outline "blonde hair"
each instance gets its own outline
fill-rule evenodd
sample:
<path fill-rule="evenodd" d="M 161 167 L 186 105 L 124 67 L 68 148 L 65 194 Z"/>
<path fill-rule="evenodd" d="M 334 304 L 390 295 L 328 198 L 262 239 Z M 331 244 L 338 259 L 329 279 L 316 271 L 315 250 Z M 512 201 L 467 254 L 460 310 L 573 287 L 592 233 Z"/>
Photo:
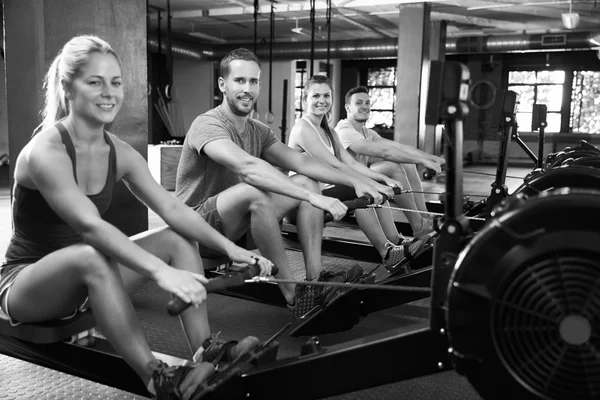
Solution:
<path fill-rule="evenodd" d="M 49 128 L 66 117 L 69 113 L 69 105 L 64 88 L 65 86 L 69 87 L 77 76 L 82 68 L 88 61 L 90 55 L 94 53 L 99 53 L 110 54 L 114 56 L 121 67 L 121 62 L 117 54 L 107 42 L 93 35 L 82 35 L 75 37 L 68 41 L 58 53 L 50 66 L 44 79 L 45 101 L 45 105 L 41 112 L 42 120 L 41 124 L 35 129 L 34 134 L 41 130 Z"/>

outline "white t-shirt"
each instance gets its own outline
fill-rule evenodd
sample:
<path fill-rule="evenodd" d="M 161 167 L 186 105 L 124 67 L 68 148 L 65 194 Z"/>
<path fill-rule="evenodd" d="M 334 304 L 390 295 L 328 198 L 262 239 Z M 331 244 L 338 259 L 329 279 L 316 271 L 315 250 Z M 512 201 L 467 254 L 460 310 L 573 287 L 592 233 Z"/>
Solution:
<path fill-rule="evenodd" d="M 375 131 L 364 126 L 361 131 L 357 131 L 350 121 L 345 119 L 339 121 L 335 128 L 335 130 L 344 148 L 358 161 L 367 166 L 369 165 L 369 156 L 358 154 L 354 152 L 349 147 L 358 140 L 363 139 L 374 141 L 380 138 L 380 135 Z"/>

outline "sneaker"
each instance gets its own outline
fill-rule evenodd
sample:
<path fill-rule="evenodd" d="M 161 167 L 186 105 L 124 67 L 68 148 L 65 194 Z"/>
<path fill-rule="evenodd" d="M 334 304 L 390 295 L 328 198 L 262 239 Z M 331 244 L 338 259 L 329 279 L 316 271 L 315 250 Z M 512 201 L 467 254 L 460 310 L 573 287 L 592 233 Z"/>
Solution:
<path fill-rule="evenodd" d="M 318 305 L 317 299 L 319 295 L 319 288 L 314 286 L 304 285 L 296 285 L 295 292 L 295 297 L 294 304 L 290 305 L 290 304 L 287 305 L 288 309 L 298 318 L 303 318 Z"/>
<path fill-rule="evenodd" d="M 361 278 L 364 274 L 364 270 L 358 263 L 348 269 L 335 272 L 322 270 L 317 281 L 324 282 L 332 282 L 343 283 L 347 282 L 352 283 Z M 328 304 L 335 296 L 345 289 L 337 287 L 323 287 L 318 300 L 324 305 Z"/>
<path fill-rule="evenodd" d="M 433 232 L 435 232 L 433 220 L 427 216 L 428 217 L 423 217 L 421 221 L 421 228 L 418 230 L 413 230 L 413 236 L 420 239 L 420 238 L 429 234 Z"/>
<path fill-rule="evenodd" d="M 202 352 L 198 351 L 194 357 L 194 361 L 197 362 L 201 361 L 211 363 L 216 366 L 221 362 L 228 362 L 233 361 L 240 356 L 251 351 L 261 345 L 257 337 L 249 336 L 239 341 L 226 341 L 219 337 L 220 332 L 216 334 L 212 334 L 209 338 L 205 340 L 202 346 Z"/>
<path fill-rule="evenodd" d="M 389 241 L 384 245 L 387 249 L 386 253 L 382 260 L 382 264 L 386 267 L 390 267 L 395 265 L 404 260 L 405 256 L 405 250 L 402 244 L 402 240 L 399 245 L 395 245 Z"/>
<path fill-rule="evenodd" d="M 160 360 L 154 360 L 149 365 L 153 370 L 151 382 L 148 389 L 152 394 L 154 399 L 165 400 L 176 400 L 184 398 L 184 393 L 181 392 L 180 387 L 185 381 L 189 380 L 193 382 L 198 382 L 196 386 L 193 390 L 192 396 L 203 389 L 202 383 L 214 373 L 214 365 L 207 363 L 182 365 L 180 366 L 170 366 Z"/>

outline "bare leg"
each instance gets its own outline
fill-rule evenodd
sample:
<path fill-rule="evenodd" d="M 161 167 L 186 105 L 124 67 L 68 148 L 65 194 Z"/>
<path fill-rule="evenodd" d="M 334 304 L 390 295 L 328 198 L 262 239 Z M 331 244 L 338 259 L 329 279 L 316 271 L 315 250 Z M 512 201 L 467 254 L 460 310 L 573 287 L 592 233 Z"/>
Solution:
<path fill-rule="evenodd" d="M 296 222 L 299 240 L 303 250 L 303 255 L 306 268 L 306 279 L 312 280 L 318 277 L 323 268 L 321 259 L 322 239 L 324 224 L 324 214 L 322 210 L 316 208 L 305 202 L 301 202 L 297 208 L 293 207 L 289 200 L 293 199 L 275 195 L 277 199 L 276 203 L 280 206 L 279 211 L 288 213 L 290 218 Z M 318 182 L 301 175 L 295 175 L 291 178 L 296 183 L 315 193 L 320 193 L 320 188 Z M 280 214 L 282 218 L 284 214 Z"/>
<path fill-rule="evenodd" d="M 365 210 L 355 210 L 355 216 L 359 226 L 373 245 L 380 255 L 383 258 L 387 252 L 387 247 L 385 246 L 388 241 L 388 239 L 384 233 L 376 212 L 372 209 L 367 209 Z M 396 237 L 396 242 L 399 237 Z"/>
<path fill-rule="evenodd" d="M 288 260 L 286 256 L 280 229 L 279 221 L 272 195 L 246 184 L 242 183 L 223 191 L 217 198 L 217 207 L 225 228 L 225 235 L 232 240 L 237 240 L 242 236 L 249 226 L 254 240 L 262 255 L 271 260 L 279 269 L 278 277 L 282 279 L 295 279 L 290 269 Z M 294 303 L 294 296 L 295 284 L 280 284 L 279 286 L 288 303 Z M 299 201 L 292 199 L 288 199 L 297 206 Z"/>
<path fill-rule="evenodd" d="M 376 208 L 375 211 L 382 229 L 387 239 L 388 240 L 397 245 L 402 235 L 398 231 L 395 224 L 389 202 L 383 204 L 384 208 Z"/>
<path fill-rule="evenodd" d="M 13 318 L 22 322 L 39 322 L 58 319 L 69 315 L 88 297 L 99 327 L 115 349 L 142 379 L 145 385 L 150 381 L 152 370 L 149 363 L 155 359 L 150 350 L 116 265 L 91 246 L 80 244 L 56 251 L 24 269 L 17 277 L 10 291 L 8 300 L 9 310 Z"/>
<path fill-rule="evenodd" d="M 418 190 L 413 187 L 407 176 L 404 165 L 386 161 L 382 161 L 370 165 L 370 168 L 402 183 L 403 188 L 409 190 Z M 416 198 L 415 194 L 409 193 L 394 196 L 394 202 L 402 208 L 416 210 L 420 211 L 416 202 Z M 422 215 L 417 212 L 404 212 L 405 215 L 414 232 L 421 229 L 423 221 Z"/>
<path fill-rule="evenodd" d="M 167 227 L 141 233 L 131 238 L 135 243 L 176 269 L 185 270 L 200 274 L 204 273 L 201 259 L 196 242 L 190 240 L 178 234 Z M 210 335 L 210 329 L 208 318 L 206 302 L 203 302 L 198 308 L 190 307 L 179 316 L 193 355 Z M 136 291 L 142 284 L 146 282 L 147 278 L 126 267 L 120 265 L 120 272 L 127 290 L 130 294 Z"/>
<path fill-rule="evenodd" d="M 422 192 L 423 190 L 422 183 L 420 178 L 415 164 L 403 164 L 405 172 L 406 170 L 406 175 L 412 189 L 416 191 Z M 427 212 L 427 209 L 424 197 L 424 195 L 420 193 L 414 193 L 414 199 L 416 204 L 419 211 Z"/>

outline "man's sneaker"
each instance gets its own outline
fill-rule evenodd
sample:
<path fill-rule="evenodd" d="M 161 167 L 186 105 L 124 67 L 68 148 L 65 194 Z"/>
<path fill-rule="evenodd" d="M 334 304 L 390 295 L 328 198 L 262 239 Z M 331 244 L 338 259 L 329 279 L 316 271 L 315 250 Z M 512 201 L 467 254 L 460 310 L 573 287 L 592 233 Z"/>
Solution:
<path fill-rule="evenodd" d="M 198 361 L 210 362 L 216 366 L 221 362 L 227 362 L 232 361 L 241 355 L 249 352 L 261 345 L 257 337 L 249 336 L 239 341 L 226 341 L 220 338 L 218 333 L 212 335 L 203 342 L 202 349 L 198 350 L 194 356 L 194 362 L 200 362 Z"/>
<path fill-rule="evenodd" d="M 353 266 L 348 269 L 347 268 L 344 272 L 344 278 L 345 282 L 353 283 L 355 282 L 364 276 L 364 271 L 362 267 L 358 264 L 354 264 Z"/>
<path fill-rule="evenodd" d="M 317 299 L 320 293 L 320 288 L 313 286 L 306 285 L 302 285 L 298 284 L 295 289 L 295 297 L 294 304 L 290 305 L 290 304 L 287 305 L 288 309 L 298 318 L 302 318 L 305 316 L 318 305 Z"/>
<path fill-rule="evenodd" d="M 151 382 L 148 389 L 156 400 L 174 400 L 183 399 L 183 394 L 180 389 L 181 384 L 188 379 L 192 381 L 197 382 L 197 386 L 194 390 L 194 395 L 197 391 L 202 390 L 202 383 L 214 373 L 214 366 L 208 363 L 194 364 L 175 366 L 170 366 L 160 360 L 153 360 L 149 365 L 153 370 Z"/>
<path fill-rule="evenodd" d="M 364 275 L 364 269 L 358 264 L 354 264 L 351 268 L 341 271 L 334 272 L 325 270 L 321 271 L 318 281 L 323 282 L 334 282 L 339 283 L 354 282 Z M 318 299 L 323 305 L 327 305 L 341 290 L 346 290 L 343 288 L 330 286 L 331 287 L 325 287 L 324 286 Z"/>

